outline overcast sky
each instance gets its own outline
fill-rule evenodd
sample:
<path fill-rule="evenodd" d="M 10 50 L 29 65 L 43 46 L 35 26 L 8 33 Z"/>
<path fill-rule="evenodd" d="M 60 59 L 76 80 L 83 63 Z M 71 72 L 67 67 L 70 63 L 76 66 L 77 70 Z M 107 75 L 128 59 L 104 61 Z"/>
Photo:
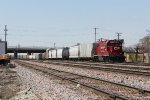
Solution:
<path fill-rule="evenodd" d="M 147 34 L 145 30 L 150 29 L 150 0 L 0 0 L 0 38 L 4 41 L 4 25 L 7 25 L 8 29 L 8 33 L 7 40 L 9 46 L 15 46 L 19 44 L 22 46 L 46 46 L 51 47 L 55 42 L 57 46 L 69 46 L 73 45 L 77 43 L 90 43 L 94 42 L 94 27 L 100 28 L 97 31 L 97 38 L 101 38 L 112 39 L 117 38 L 116 32 L 122 33 L 121 38 L 125 39 L 125 46 L 135 45 L 139 40 L 139 39 L 143 37 Z"/>

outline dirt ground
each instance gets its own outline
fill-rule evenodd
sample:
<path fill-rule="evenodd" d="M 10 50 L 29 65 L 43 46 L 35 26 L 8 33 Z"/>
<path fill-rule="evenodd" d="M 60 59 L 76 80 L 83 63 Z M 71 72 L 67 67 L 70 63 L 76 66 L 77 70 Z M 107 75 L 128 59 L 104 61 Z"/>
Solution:
<path fill-rule="evenodd" d="M 12 68 L 8 68 L 5 66 L 0 66 L 0 100 L 7 100 L 16 95 L 16 93 L 20 91 L 20 90 L 21 80 L 20 82 L 19 77 L 16 72 L 11 69 Z"/>

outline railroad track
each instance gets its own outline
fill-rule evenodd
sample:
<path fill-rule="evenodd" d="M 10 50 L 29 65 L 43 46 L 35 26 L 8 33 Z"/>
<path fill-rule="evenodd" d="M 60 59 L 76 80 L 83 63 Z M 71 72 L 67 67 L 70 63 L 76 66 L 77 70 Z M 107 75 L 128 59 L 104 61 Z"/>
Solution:
<path fill-rule="evenodd" d="M 132 63 L 131 64 L 127 63 L 114 63 L 104 62 L 100 62 L 86 61 L 78 61 L 64 60 L 41 60 L 39 61 L 46 62 L 44 61 L 49 62 L 47 61 L 52 62 L 50 61 L 55 62 L 63 62 L 67 63 L 65 62 L 70 63 L 75 63 L 84 64 L 88 64 L 86 63 L 93 65 L 97 65 L 110 66 L 115 66 L 118 67 L 116 66 L 121 67 L 131 67 L 135 68 L 146 69 L 146 68 L 150 70 L 150 66 L 146 65 L 140 65 Z M 37 60 L 36 59 L 36 61 L 37 61 Z"/>
<path fill-rule="evenodd" d="M 63 65 L 68 66 L 66 65 L 70 66 L 74 66 L 82 68 L 92 69 L 97 70 L 103 70 L 105 71 L 116 72 L 130 74 L 141 75 L 146 76 L 150 76 L 150 67 L 137 66 L 129 65 L 124 65 L 110 64 L 98 63 L 100 64 L 96 63 L 90 63 L 86 62 L 88 63 L 82 62 L 69 62 L 53 61 L 34 61 L 36 62 L 40 62 L 50 64 Z"/>
<path fill-rule="evenodd" d="M 114 64 L 108 63 L 88 63 L 88 64 L 100 66 L 105 66 L 112 67 L 121 68 L 119 67 L 124 68 L 136 69 L 143 70 L 150 70 L 150 66 L 146 66 L 134 65 L 128 64 L 122 63 L 124 64 L 118 63 Z M 75 62 L 81 64 L 87 64 L 84 62 Z"/>
<path fill-rule="evenodd" d="M 51 62 L 51 63 L 55 62 L 58 63 L 56 62 L 63 63 L 61 62 L 65 63 L 69 63 L 82 64 L 86 64 L 98 66 L 103 66 L 114 67 L 119 68 L 117 67 L 121 68 L 119 67 L 124 68 L 136 69 L 145 70 L 149 70 L 150 72 L 150 66 L 146 65 L 139 65 L 135 64 L 131 63 L 133 64 L 123 63 L 114 63 L 100 62 L 85 61 L 76 61 L 66 60 L 68 61 L 64 60 L 40 60 L 41 63 L 42 62 Z M 38 62 L 39 62 L 39 60 L 33 60 Z"/>
<path fill-rule="evenodd" d="M 66 80 L 73 82 L 77 84 L 79 84 L 86 87 L 91 88 L 95 90 L 103 93 L 108 95 L 110 97 L 115 100 L 118 99 L 124 100 L 137 99 L 137 97 L 140 98 L 145 98 L 146 95 L 144 94 L 150 93 L 150 91 L 141 89 L 128 86 L 116 83 L 111 82 L 104 80 L 96 78 L 94 78 L 82 75 L 76 74 L 69 72 L 62 71 L 54 69 L 41 66 L 29 63 L 26 63 L 21 61 L 17 61 L 17 63 L 22 64 L 20 65 L 36 69 L 37 70 L 44 71 L 42 72 L 47 73 L 60 78 Z M 103 87 L 108 87 L 106 88 Z M 117 91 L 119 90 L 120 92 Z"/>

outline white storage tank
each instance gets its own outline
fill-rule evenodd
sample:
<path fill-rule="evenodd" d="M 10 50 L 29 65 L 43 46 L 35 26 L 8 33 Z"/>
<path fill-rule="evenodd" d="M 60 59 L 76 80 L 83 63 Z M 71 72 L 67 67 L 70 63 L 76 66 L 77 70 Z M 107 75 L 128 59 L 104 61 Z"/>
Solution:
<path fill-rule="evenodd" d="M 62 58 L 62 53 L 63 49 L 61 48 L 59 49 L 57 49 L 57 58 Z"/>
<path fill-rule="evenodd" d="M 78 58 L 79 56 L 79 45 L 74 46 L 70 47 L 69 52 L 69 58 Z"/>
<path fill-rule="evenodd" d="M 79 47 L 79 57 L 82 58 L 90 58 L 94 55 L 92 55 L 93 44 L 91 43 L 87 44 L 80 44 Z"/>

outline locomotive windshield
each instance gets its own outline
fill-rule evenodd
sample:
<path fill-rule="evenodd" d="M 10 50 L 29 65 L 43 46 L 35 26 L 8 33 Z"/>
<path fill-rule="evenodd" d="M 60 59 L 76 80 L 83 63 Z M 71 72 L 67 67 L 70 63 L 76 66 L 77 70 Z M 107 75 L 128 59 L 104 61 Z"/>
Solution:
<path fill-rule="evenodd" d="M 122 43 L 108 43 L 107 46 L 122 46 Z"/>

